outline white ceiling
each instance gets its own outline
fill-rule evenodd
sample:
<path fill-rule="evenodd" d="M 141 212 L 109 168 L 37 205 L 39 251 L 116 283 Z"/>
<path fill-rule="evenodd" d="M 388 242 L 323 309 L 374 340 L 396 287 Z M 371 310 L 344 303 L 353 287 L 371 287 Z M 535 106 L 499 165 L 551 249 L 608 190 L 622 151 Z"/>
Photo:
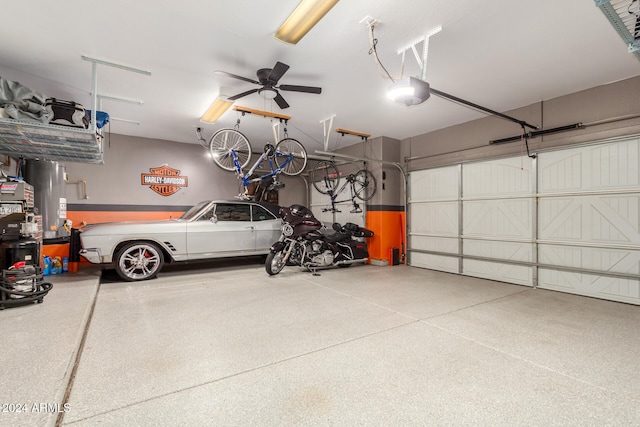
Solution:
<path fill-rule="evenodd" d="M 150 70 L 150 77 L 103 66 L 98 66 L 98 93 L 144 101 L 143 106 L 104 99 L 101 108 L 113 117 L 110 132 L 197 144 L 195 128 L 202 125 L 206 137 L 222 127 L 233 127 L 240 115 L 230 110 L 217 123 L 205 126 L 198 119 L 218 94 L 230 96 L 258 86 L 214 74 L 217 69 L 254 79 L 257 68 L 271 68 L 278 60 L 291 66 L 279 84 L 321 86 L 322 95 L 281 92 L 291 107 L 284 110 L 254 94 L 236 101 L 236 105 L 290 115 L 289 136 L 301 140 L 310 151 L 323 148 L 323 120 L 335 114 L 329 149 L 360 142 L 356 137 L 339 138 L 334 129 L 339 127 L 380 136 L 402 139 L 481 117 L 481 113 L 434 96 L 421 105 L 409 107 L 387 101 L 385 94 L 390 81 L 380 75 L 370 51 L 368 28 L 360 21 L 368 15 L 382 22 L 375 29 L 379 58 L 392 75 L 400 74 L 402 60 L 396 52 L 440 25 L 443 30 L 430 39 L 427 78 L 432 87 L 497 111 L 504 111 L 640 74 L 640 61 L 631 53 L 592 0 L 376 0 L 339 2 L 297 45 L 286 45 L 271 36 L 297 4 L 299 0 L 184 0 L 177 2 L 150 0 L 57 1 L 33 0 L 5 4 L 0 34 L 0 75 L 54 97 L 91 104 L 91 63 L 81 60 L 81 54 Z M 256 149 L 273 139 L 270 119 L 249 115 L 242 118 L 240 128 Z M 419 75 L 420 70 L 412 54 L 406 58 L 405 75 Z M 115 119 L 138 121 L 138 125 Z"/>

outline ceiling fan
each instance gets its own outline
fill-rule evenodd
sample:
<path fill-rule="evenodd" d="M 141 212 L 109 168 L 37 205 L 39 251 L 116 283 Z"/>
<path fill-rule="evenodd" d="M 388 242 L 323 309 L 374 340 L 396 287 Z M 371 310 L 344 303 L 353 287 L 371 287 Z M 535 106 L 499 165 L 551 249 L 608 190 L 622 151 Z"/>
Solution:
<path fill-rule="evenodd" d="M 288 108 L 289 104 L 285 100 L 280 94 L 278 90 L 319 94 L 323 90 L 319 87 L 291 85 L 281 85 L 277 86 L 278 82 L 290 67 L 286 64 L 277 61 L 275 65 L 272 69 L 268 68 L 264 68 L 257 70 L 258 81 L 219 70 L 215 71 L 215 74 L 230 77 L 262 86 L 257 88 L 226 98 L 233 101 L 256 92 L 266 99 L 274 99 L 278 106 L 282 109 Z"/>

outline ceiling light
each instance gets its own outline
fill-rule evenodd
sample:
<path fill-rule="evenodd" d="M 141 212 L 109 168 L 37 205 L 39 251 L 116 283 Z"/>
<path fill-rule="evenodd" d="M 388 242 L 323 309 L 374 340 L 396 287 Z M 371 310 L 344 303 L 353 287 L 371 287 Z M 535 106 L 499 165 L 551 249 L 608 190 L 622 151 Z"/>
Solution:
<path fill-rule="evenodd" d="M 258 89 L 258 94 L 264 98 L 265 99 L 269 100 L 273 99 L 277 96 L 278 92 L 275 89 L 271 88 L 263 88 L 259 90 Z"/>
<path fill-rule="evenodd" d="M 200 120 L 200 121 L 208 123 L 213 123 L 217 121 L 230 107 L 233 103 L 233 101 L 229 101 L 220 97 L 218 97 L 211 105 L 203 115 Z"/>
<path fill-rule="evenodd" d="M 407 77 L 392 84 L 389 89 L 387 96 L 392 100 L 396 102 L 403 103 L 408 106 L 420 104 L 428 99 L 430 95 L 430 87 L 428 83 L 413 77 Z"/>
<path fill-rule="evenodd" d="M 296 8 L 276 32 L 273 37 L 290 44 L 297 44 L 326 14 L 339 0 L 302 0 Z"/>

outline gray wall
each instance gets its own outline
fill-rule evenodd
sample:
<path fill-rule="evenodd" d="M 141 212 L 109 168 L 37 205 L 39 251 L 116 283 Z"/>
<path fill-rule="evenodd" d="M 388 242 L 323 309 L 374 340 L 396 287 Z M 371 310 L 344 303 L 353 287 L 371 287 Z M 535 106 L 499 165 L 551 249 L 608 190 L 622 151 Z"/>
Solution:
<path fill-rule="evenodd" d="M 365 165 L 374 175 L 377 181 L 377 190 L 375 195 L 368 203 L 369 205 L 386 206 L 400 206 L 404 205 L 402 187 L 402 175 L 398 168 L 392 165 L 383 164 L 375 161 L 396 162 L 401 163 L 401 143 L 399 140 L 387 137 L 377 137 L 338 150 L 339 153 L 360 158 L 373 159 Z M 364 167 L 363 162 L 355 162 L 350 169 L 353 172 Z M 383 170 L 385 178 L 383 181 Z M 337 157 L 335 161 L 340 161 Z"/>
<path fill-rule="evenodd" d="M 408 171 L 472 160 L 527 153 L 519 141 L 489 146 L 489 141 L 521 134 L 521 129 L 518 124 L 492 116 L 402 140 L 401 158 L 427 156 L 421 159 L 411 161 L 408 165 Z M 633 78 L 589 89 L 576 93 L 537 103 L 504 113 L 513 117 L 545 129 L 553 128 L 581 122 L 585 124 L 623 116 L 640 114 L 640 75 Z M 586 142 L 640 133 L 640 118 L 604 124 L 593 124 L 582 129 L 538 137 L 529 141 L 531 152 L 565 145 Z M 486 101 L 485 106 L 490 107 L 490 100 Z"/>
<path fill-rule="evenodd" d="M 145 205 L 178 206 L 188 206 L 207 199 L 226 199 L 233 198 L 243 190 L 234 173 L 222 170 L 206 156 L 208 150 L 198 144 L 187 144 L 112 134 L 106 138 L 104 164 L 100 165 L 66 162 L 65 166 L 69 181 L 80 180 L 86 181 L 88 199 L 83 199 L 82 185 L 67 183 L 66 188 L 66 195 L 68 204 Z M 164 164 L 181 171 L 181 175 L 188 177 L 188 187 L 182 188 L 176 193 L 167 197 L 157 194 L 146 185 L 141 185 L 141 173 L 149 173 L 149 168 L 159 167 Z M 304 180 L 297 177 L 282 177 L 286 186 L 279 194 L 280 204 L 306 203 Z"/>

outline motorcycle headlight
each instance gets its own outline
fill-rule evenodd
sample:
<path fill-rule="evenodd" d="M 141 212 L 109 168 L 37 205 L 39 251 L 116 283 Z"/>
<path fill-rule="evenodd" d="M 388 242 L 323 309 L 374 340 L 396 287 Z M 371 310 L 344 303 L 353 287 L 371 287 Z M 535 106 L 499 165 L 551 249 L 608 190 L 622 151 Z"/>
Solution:
<path fill-rule="evenodd" d="M 285 223 L 282 227 L 282 234 L 287 237 L 291 236 L 293 233 L 293 228 L 289 223 Z"/>

